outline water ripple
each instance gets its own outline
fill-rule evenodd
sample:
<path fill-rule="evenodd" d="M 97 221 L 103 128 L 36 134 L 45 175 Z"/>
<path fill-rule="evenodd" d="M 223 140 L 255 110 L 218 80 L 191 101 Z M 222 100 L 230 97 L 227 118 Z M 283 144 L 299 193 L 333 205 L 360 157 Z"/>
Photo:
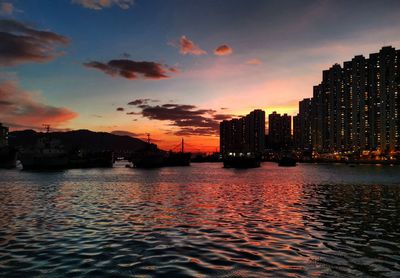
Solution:
<path fill-rule="evenodd" d="M 82 170 L 73 170 L 56 173 L 35 173 L 0 170 L 0 276 L 61 276 L 130 277 L 134 276 L 199 277 L 219 276 L 249 277 L 370 276 L 395 277 L 400 275 L 400 172 L 398 167 L 363 166 L 348 168 L 342 165 L 303 165 L 288 170 L 267 163 L 262 168 L 247 170 L 222 169 L 219 164 L 197 164 L 189 168 L 169 168 L 150 171 L 123 168 Z"/>

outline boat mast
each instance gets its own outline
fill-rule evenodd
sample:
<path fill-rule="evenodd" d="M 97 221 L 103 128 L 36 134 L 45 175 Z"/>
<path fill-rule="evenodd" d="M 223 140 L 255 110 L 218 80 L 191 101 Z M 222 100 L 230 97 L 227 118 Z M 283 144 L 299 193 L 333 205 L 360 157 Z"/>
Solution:
<path fill-rule="evenodd" d="M 150 137 L 150 133 L 145 134 L 147 135 L 147 143 L 150 144 L 151 144 Z"/>
<path fill-rule="evenodd" d="M 50 146 L 51 139 L 50 136 L 50 124 L 43 124 L 44 129 L 45 127 L 46 133 L 44 137 L 44 142 L 46 147 L 49 148 Z"/>
<path fill-rule="evenodd" d="M 50 125 L 48 124 L 43 124 L 43 127 L 45 128 L 47 135 L 50 131 Z"/>

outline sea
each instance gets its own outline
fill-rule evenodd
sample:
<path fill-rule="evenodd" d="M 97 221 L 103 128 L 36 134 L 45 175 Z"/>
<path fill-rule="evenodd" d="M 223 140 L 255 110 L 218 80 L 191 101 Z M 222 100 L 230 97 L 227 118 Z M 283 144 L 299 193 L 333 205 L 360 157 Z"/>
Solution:
<path fill-rule="evenodd" d="M 220 163 L 198 163 L 188 167 L 175 167 L 155 169 L 126 168 L 124 162 L 118 162 L 113 169 L 78 169 L 55 172 L 31 172 L 18 169 L 0 171 L 0 277 L 356 277 L 400 277 L 400 166 L 358 165 L 354 167 L 343 164 L 301 164 L 296 167 L 279 167 L 274 163 L 264 162 L 260 168 L 248 169 L 224 169 Z"/>

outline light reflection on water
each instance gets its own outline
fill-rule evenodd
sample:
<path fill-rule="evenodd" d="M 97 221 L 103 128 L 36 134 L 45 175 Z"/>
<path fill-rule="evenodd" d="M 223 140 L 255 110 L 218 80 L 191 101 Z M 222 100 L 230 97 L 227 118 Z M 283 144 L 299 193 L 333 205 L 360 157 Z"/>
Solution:
<path fill-rule="evenodd" d="M 352 168 L 345 165 L 303 165 L 293 168 L 280 168 L 271 163 L 265 163 L 262 168 L 245 170 L 223 169 L 220 164 L 195 164 L 188 168 L 168 168 L 152 170 L 129 169 L 122 167 L 110 169 L 76 170 L 48 173 L 38 173 L 0 170 L 0 276 L 18 275 L 31 276 L 141 276 L 146 275 L 185 276 L 243 276 L 247 277 L 274 276 L 400 276 L 400 167 L 359 166 Z"/>

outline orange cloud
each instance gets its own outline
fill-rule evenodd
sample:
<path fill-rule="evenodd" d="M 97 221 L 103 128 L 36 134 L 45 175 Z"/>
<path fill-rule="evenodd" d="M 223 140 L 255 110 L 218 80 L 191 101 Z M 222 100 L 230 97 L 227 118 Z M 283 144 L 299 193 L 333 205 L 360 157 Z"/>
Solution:
<path fill-rule="evenodd" d="M 246 62 L 247 65 L 258 65 L 262 64 L 262 61 L 260 59 L 254 58 L 255 59 L 251 59 L 247 61 Z"/>
<path fill-rule="evenodd" d="M 206 54 L 208 53 L 202 49 L 192 41 L 185 36 L 183 35 L 180 39 L 179 41 L 180 53 L 184 55 L 188 54 L 197 55 L 195 56 Z"/>
<path fill-rule="evenodd" d="M 45 123 L 57 127 L 62 126 L 78 116 L 78 114 L 66 108 L 51 106 L 40 102 L 37 96 L 30 92 L 25 91 L 22 89 L 18 88 L 15 82 L 5 81 L 0 84 L 0 119 L 12 127 L 37 128 L 41 127 Z"/>
<path fill-rule="evenodd" d="M 223 45 L 221 45 L 214 50 L 214 54 L 218 56 L 224 56 L 229 55 L 233 52 L 232 48 L 225 44 Z"/>

